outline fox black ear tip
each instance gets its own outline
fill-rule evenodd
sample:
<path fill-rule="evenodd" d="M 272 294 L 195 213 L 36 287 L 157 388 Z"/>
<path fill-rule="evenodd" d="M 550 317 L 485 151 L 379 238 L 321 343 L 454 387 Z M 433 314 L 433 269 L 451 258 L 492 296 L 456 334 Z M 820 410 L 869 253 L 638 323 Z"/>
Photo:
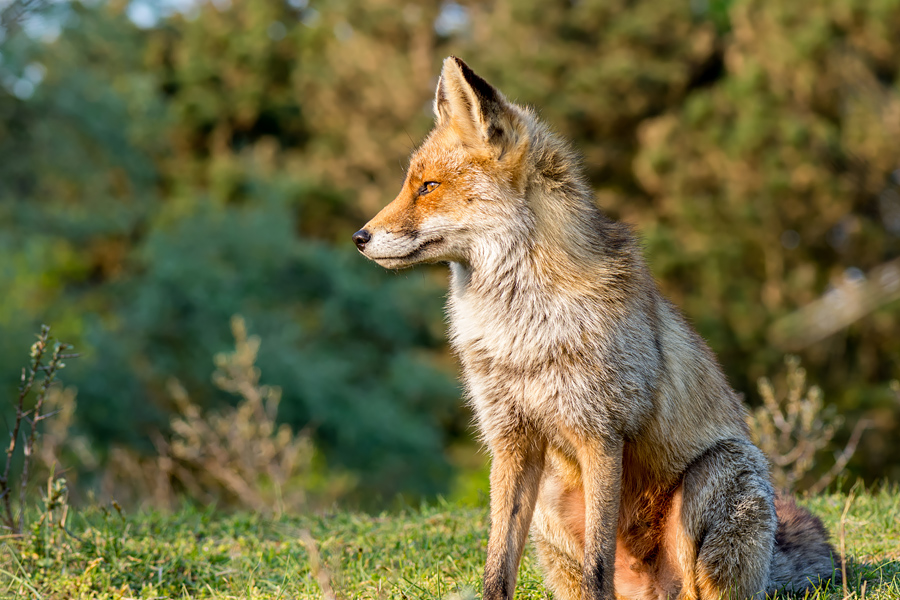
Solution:
<path fill-rule="evenodd" d="M 453 64 L 462 69 L 466 69 L 470 67 L 460 58 L 454 55 L 450 55 L 445 59 L 444 64 L 446 66 L 452 63 Z"/>

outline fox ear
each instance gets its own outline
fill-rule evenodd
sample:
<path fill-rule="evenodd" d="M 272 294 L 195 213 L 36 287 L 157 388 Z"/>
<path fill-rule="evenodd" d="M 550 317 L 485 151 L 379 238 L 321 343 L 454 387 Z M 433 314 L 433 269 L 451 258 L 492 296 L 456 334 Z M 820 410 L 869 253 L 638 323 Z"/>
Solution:
<path fill-rule="evenodd" d="M 521 148 L 526 140 L 526 128 L 519 110 L 506 100 L 500 92 L 479 76 L 461 59 L 451 56 L 444 61 L 434 100 L 434 110 L 438 126 L 451 125 L 467 145 L 489 148 L 499 161 L 508 153 Z"/>

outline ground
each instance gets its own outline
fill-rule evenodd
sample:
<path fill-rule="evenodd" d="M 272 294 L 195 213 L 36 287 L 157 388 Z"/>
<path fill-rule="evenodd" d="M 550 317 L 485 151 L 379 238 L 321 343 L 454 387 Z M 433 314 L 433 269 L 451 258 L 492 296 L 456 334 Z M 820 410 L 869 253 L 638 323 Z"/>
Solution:
<path fill-rule="evenodd" d="M 27 542 L 5 537 L 0 553 L 0 596 L 22 598 L 323 598 L 322 583 L 342 599 L 462 599 L 476 597 L 485 550 L 488 521 L 486 508 L 438 502 L 432 505 L 377 515 L 338 511 L 274 518 L 248 513 L 222 514 L 212 509 L 185 508 L 174 514 L 122 511 L 101 507 L 68 511 L 66 531 L 40 526 Z M 843 540 L 848 562 L 848 592 L 860 600 L 900 599 L 900 488 L 854 494 L 843 521 Z M 800 500 L 825 520 L 837 549 L 841 544 L 841 523 L 848 495 L 831 494 Z M 532 548 L 523 559 L 516 599 L 533 600 L 551 597 L 542 585 Z M 815 600 L 844 599 L 844 589 L 832 585 L 816 593 Z"/>

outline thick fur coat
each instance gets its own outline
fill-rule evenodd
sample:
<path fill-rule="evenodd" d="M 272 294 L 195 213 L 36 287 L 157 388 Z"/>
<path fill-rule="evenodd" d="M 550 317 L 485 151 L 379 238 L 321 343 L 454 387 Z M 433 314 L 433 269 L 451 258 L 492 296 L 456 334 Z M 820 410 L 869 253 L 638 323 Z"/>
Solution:
<path fill-rule="evenodd" d="M 661 296 L 631 230 L 600 212 L 573 152 L 528 110 L 511 103 L 457 57 L 445 60 L 435 99 L 436 127 L 413 156 L 401 194 L 353 236 L 363 255 L 390 269 L 426 262 L 449 262 L 451 274 L 448 308 L 452 345 L 460 359 L 470 401 L 491 456 L 491 522 L 483 591 L 485 600 L 512 598 L 521 554 L 530 528 L 549 587 L 559 599 L 746 598 L 780 588 L 801 590 L 831 576 L 836 561 L 820 521 L 790 501 L 775 499 L 765 457 L 749 440 L 740 398 L 729 386 L 713 354 L 676 307 Z"/>

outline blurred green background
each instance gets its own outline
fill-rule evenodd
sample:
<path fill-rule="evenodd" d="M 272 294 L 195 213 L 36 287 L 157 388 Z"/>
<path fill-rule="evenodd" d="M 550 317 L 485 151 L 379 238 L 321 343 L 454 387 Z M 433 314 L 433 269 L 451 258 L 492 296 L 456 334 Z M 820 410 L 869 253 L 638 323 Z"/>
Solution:
<path fill-rule="evenodd" d="M 167 430 L 174 407 L 166 382 L 176 377 L 199 405 L 212 408 L 236 401 L 211 385 L 212 355 L 232 346 L 228 318 L 239 313 L 262 339 L 259 362 L 264 382 L 283 388 L 279 419 L 311 433 L 327 469 L 353 473 L 357 482 L 344 501 L 369 505 L 467 492 L 467 477 L 483 466 L 446 341 L 442 308 L 447 276 L 442 266 L 389 273 L 357 255 L 349 236 L 395 195 L 403 178 L 406 158 L 433 122 L 430 105 L 442 58 L 457 54 L 515 101 L 532 105 L 581 151 L 601 206 L 640 232 L 654 275 L 717 352 L 733 385 L 755 406 L 757 377 L 779 371 L 786 352 L 795 352 L 850 426 L 861 417 L 873 420 L 849 466 L 867 481 L 900 480 L 900 400 L 890 384 L 900 372 L 900 0 L 624 0 L 449 2 L 374 0 L 5 1 L 0 29 L 0 396 L 12 399 L 33 333 L 44 322 L 83 354 L 62 376 L 79 391 L 75 429 L 103 460 L 115 445 L 152 455 L 152 433 Z M 849 425 L 834 439 L 842 447 Z M 90 488 L 91 472 L 78 481 Z"/>

